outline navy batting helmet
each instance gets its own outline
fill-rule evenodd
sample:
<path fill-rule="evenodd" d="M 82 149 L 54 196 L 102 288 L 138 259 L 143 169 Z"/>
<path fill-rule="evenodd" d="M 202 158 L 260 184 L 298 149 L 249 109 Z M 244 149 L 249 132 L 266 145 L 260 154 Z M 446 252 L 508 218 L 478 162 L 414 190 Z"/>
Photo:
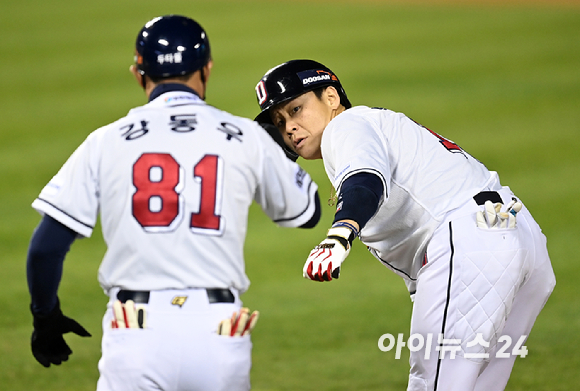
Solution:
<path fill-rule="evenodd" d="M 136 45 L 136 64 L 140 74 L 155 78 L 164 78 L 174 76 L 181 76 L 196 71 L 206 65 L 211 58 L 209 41 L 206 32 L 198 23 L 188 17 L 177 15 L 168 15 L 155 18 L 146 23 L 137 36 Z"/>
<path fill-rule="evenodd" d="M 269 113 L 269 110 L 274 106 L 289 100 L 293 99 L 302 94 L 325 86 L 332 86 L 336 88 L 341 100 L 341 104 L 348 109 L 351 105 L 339 80 L 335 74 L 328 68 L 322 64 L 312 60 L 298 59 L 300 60 L 292 60 L 277 66 L 268 71 L 261 79 L 256 88 L 257 99 L 261 109 L 261 113 L 254 119 L 261 123 L 272 123 Z"/>

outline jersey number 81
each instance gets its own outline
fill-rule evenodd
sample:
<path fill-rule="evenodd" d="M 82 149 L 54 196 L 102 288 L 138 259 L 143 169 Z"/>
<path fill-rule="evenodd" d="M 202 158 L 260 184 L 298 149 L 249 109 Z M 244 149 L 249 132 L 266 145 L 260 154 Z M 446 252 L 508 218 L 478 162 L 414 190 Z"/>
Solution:
<path fill-rule="evenodd" d="M 162 153 L 144 153 L 135 163 L 133 167 L 133 184 L 136 190 L 132 198 L 132 214 L 145 231 L 155 233 L 173 231 L 181 222 L 184 216 L 184 199 L 181 193 L 184 187 L 184 170 L 170 154 Z M 221 202 L 221 159 L 215 155 L 204 155 L 193 168 L 194 180 L 198 183 L 201 190 L 198 211 L 190 214 L 189 227 L 194 232 L 215 235 L 221 235 L 223 228 L 222 218 L 219 214 Z"/>

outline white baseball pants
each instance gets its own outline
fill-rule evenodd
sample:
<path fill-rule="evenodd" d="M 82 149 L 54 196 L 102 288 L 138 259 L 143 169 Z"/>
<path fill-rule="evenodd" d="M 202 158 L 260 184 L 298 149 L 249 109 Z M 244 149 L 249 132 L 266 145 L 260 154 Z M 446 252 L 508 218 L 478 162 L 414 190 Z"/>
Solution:
<path fill-rule="evenodd" d="M 425 341 L 431 340 L 431 344 L 411 353 L 408 391 L 487 391 L 504 390 L 518 353 L 517 344 L 523 336 L 528 336 L 536 319 L 555 286 L 555 278 L 548 255 L 545 237 L 525 206 L 517 215 L 517 228 L 493 229 L 477 228 L 474 214 L 483 207 L 471 201 L 459 210 L 452 212 L 435 233 L 427 249 L 427 263 L 419 273 L 411 323 L 411 335 L 421 335 Z M 499 193 L 506 205 L 514 194 L 505 187 Z"/>
<path fill-rule="evenodd" d="M 140 390 L 187 391 L 250 390 L 251 351 L 252 345 L 249 335 L 241 337 L 230 337 L 217 335 L 216 331 L 220 321 L 231 317 L 233 313 L 240 311 L 241 303 L 235 291 L 235 303 L 209 303 L 206 289 L 151 291 L 146 308 L 145 329 L 114 329 L 110 327 L 113 320 L 112 303 L 116 298 L 116 291 L 112 292 L 103 323 L 102 357 L 99 364 L 100 377 L 97 386 L 97 391 L 127 391 Z"/>

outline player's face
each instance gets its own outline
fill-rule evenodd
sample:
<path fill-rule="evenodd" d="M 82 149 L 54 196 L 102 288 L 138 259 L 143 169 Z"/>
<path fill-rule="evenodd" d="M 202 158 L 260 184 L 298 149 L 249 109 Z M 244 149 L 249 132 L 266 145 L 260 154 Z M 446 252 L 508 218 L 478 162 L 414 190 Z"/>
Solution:
<path fill-rule="evenodd" d="M 275 107 L 271 110 L 271 117 L 273 122 L 278 128 L 282 134 L 287 145 L 293 149 L 303 158 L 309 160 L 322 158 L 321 151 L 321 140 L 324 129 L 336 113 L 336 110 L 327 98 L 327 88 L 323 93 L 322 98 L 318 98 L 313 92 L 308 92 L 296 98 Z"/>

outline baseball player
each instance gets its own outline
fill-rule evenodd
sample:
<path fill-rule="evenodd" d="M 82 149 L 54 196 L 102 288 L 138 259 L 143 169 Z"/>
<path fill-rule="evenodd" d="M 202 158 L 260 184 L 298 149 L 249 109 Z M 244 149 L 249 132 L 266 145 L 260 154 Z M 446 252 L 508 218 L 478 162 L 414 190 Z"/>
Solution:
<path fill-rule="evenodd" d="M 403 114 L 384 109 L 362 106 L 352 107 L 339 80 L 332 71 L 320 63 L 309 60 L 293 60 L 277 66 L 266 73 L 255 88 L 261 111 L 257 118 L 261 122 L 270 122 L 277 126 L 288 150 L 306 159 L 323 159 L 325 170 L 337 193 L 337 207 L 333 223 L 326 238 L 309 254 L 303 270 L 304 277 L 316 281 L 329 281 L 339 277 L 341 265 L 349 253 L 354 239 L 358 237 L 379 261 L 404 279 L 414 302 L 410 333 L 418 338 L 411 350 L 408 390 L 503 390 L 508 380 L 516 355 L 506 354 L 506 341 L 513 341 L 509 353 L 524 341 L 555 285 L 555 279 L 547 252 L 545 237 L 527 209 L 508 187 L 502 186 L 497 173 L 489 170 L 457 145 L 414 121 Z"/>
<path fill-rule="evenodd" d="M 46 367 L 66 361 L 71 352 L 62 335 L 68 332 L 90 336 L 82 326 L 62 313 L 57 294 L 65 256 L 76 237 L 91 237 L 99 213 L 107 249 L 98 274 L 99 282 L 110 299 L 103 320 L 102 357 L 99 362 L 98 390 L 246 390 L 250 389 L 251 346 L 250 333 L 259 314 L 242 307 L 240 296 L 250 285 L 244 269 L 243 248 L 250 204 L 255 200 L 273 221 L 283 227 L 313 227 L 321 216 L 317 186 L 306 172 L 288 158 L 262 127 L 253 121 L 229 114 L 205 103 L 206 86 L 213 65 L 207 34 L 197 22 L 184 16 L 170 15 L 152 19 L 139 31 L 136 42 L 136 62 L 130 70 L 148 97 L 148 104 L 133 109 L 124 117 L 91 133 L 44 188 L 31 205 L 44 216 L 32 236 L 27 261 L 27 272 L 33 318 L 32 351 L 36 359 Z"/>

